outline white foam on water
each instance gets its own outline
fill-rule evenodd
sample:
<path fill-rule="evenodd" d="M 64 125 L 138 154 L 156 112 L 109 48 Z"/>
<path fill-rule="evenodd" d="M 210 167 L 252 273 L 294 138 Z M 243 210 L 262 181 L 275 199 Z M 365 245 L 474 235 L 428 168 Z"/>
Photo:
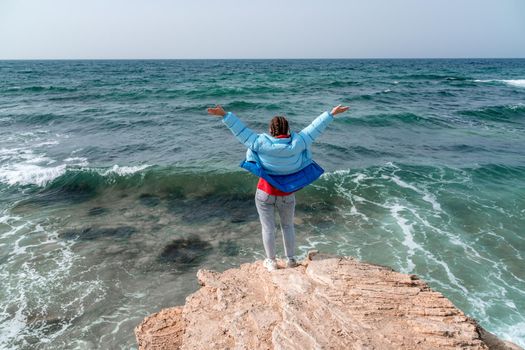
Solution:
<path fill-rule="evenodd" d="M 389 178 L 399 186 L 401 187 L 410 189 L 421 195 L 422 195 L 422 199 L 432 205 L 432 206 L 435 211 L 442 212 L 441 206 L 437 201 L 436 197 L 432 193 L 426 192 L 402 180 L 398 177 L 394 175 L 392 176 L 387 176 L 387 178 Z"/>
<path fill-rule="evenodd" d="M 101 174 L 105 176 L 108 175 L 112 174 L 116 174 L 121 176 L 130 175 L 141 171 L 149 167 L 149 165 L 133 166 L 124 166 L 114 165 L 113 167 L 109 169 L 102 172 Z"/>
<path fill-rule="evenodd" d="M 0 167 L 0 181 L 9 185 L 32 185 L 43 186 L 58 177 L 64 174 L 66 170 L 66 165 L 61 165 L 54 167 L 44 167 L 37 165 L 33 165 L 29 163 L 24 164 L 23 163 L 5 167 Z"/>
<path fill-rule="evenodd" d="M 112 175 L 125 176 L 131 175 L 141 171 L 149 167 L 149 165 L 133 166 L 123 166 L 115 165 L 111 168 L 106 170 L 84 167 L 89 164 L 86 158 L 78 157 L 68 158 L 63 161 L 68 164 L 63 164 L 52 167 L 39 165 L 43 162 L 51 163 L 48 157 L 36 156 L 34 157 L 27 157 L 26 161 L 14 164 L 6 165 L 0 167 L 0 182 L 10 185 L 31 185 L 44 186 L 66 173 L 67 169 L 72 166 L 77 170 L 84 171 L 95 171 L 104 176 Z"/>
<path fill-rule="evenodd" d="M 310 250 L 314 249 L 318 249 L 322 245 L 326 245 L 329 243 L 328 242 L 325 235 L 321 235 L 317 236 L 310 236 L 306 237 L 306 240 L 308 244 L 299 245 L 298 247 L 298 251 L 302 251 L 307 252 Z"/>
<path fill-rule="evenodd" d="M 509 284 L 504 278 L 504 276 L 502 276 L 503 272 L 512 278 L 519 280 L 513 273 L 509 271 L 507 265 L 501 262 L 493 262 L 496 272 L 493 276 L 491 276 L 493 280 L 497 280 L 501 286 L 497 286 L 503 291 L 499 295 L 505 295 L 507 291 L 513 291 L 517 294 L 521 295 L 520 298 L 525 298 L 525 290 L 524 290 L 518 286 Z M 506 300 L 505 303 L 514 304 L 511 300 Z"/>
<path fill-rule="evenodd" d="M 517 309 L 516 304 L 510 300 L 506 300 L 504 303 L 510 308 L 515 309 Z"/>
<path fill-rule="evenodd" d="M 361 217 L 365 222 L 369 222 L 369 218 L 363 213 L 358 211 L 355 205 L 352 204 L 351 208 L 350 209 L 350 215 L 357 216 Z M 344 216 L 345 212 L 345 211 L 341 209 L 340 208 L 340 211 Z"/>
<path fill-rule="evenodd" d="M 55 139 L 48 140 L 44 140 L 34 132 L 25 132 L 14 136 L 24 137 L 25 146 L 21 147 L 7 148 L 0 149 L 0 160 L 3 164 L 0 167 L 0 182 L 10 185 L 33 185 L 42 186 L 63 174 L 66 170 L 66 165 L 61 165 L 50 167 L 48 165 L 56 163 L 56 160 L 50 158 L 41 150 L 46 146 L 59 144 L 59 141 Z"/>
<path fill-rule="evenodd" d="M 5 212 L 0 219 L 0 223 L 2 223 L 8 225 L 11 229 L 0 236 L 0 239 L 6 239 L 12 236 L 14 236 L 18 235 L 18 232 L 24 229 L 25 229 L 28 224 L 23 222 L 21 224 L 17 224 L 21 218 L 17 216 L 13 216 L 9 215 Z"/>
<path fill-rule="evenodd" d="M 18 133 L 12 136 L 22 145 L 21 147 L 5 148 L 0 148 L 0 182 L 9 185 L 31 185 L 44 186 L 66 172 L 67 166 L 88 166 L 87 159 L 81 157 L 69 158 L 63 162 L 51 158 L 45 153 L 45 149 L 49 146 L 60 144 L 59 139 L 67 137 L 67 135 L 57 134 L 49 135 L 48 131 L 42 130 L 34 130 L 36 131 Z"/>
<path fill-rule="evenodd" d="M 23 132 L 18 135 L 22 136 L 33 136 L 36 134 L 33 132 Z"/>
<path fill-rule="evenodd" d="M 429 223 L 417 210 L 407 207 L 399 206 L 397 211 L 400 212 L 403 210 L 411 213 L 416 221 L 409 225 L 401 218 L 395 218 L 399 226 L 400 224 L 405 235 L 405 240 L 403 244 L 422 253 L 430 264 L 436 266 L 440 266 L 447 276 L 448 284 L 436 279 L 431 276 L 426 276 L 429 280 L 438 285 L 443 290 L 447 290 L 455 292 L 460 291 L 463 298 L 468 299 L 470 305 L 475 312 L 476 318 L 480 319 L 487 319 L 486 311 L 492 306 L 494 301 L 499 299 L 506 294 L 507 290 L 505 289 L 514 290 L 501 276 L 501 271 L 499 264 L 506 271 L 504 264 L 499 263 L 488 258 L 480 255 L 472 245 L 464 242 L 459 236 L 452 234 Z M 491 287 L 488 291 L 482 292 L 475 290 L 470 290 L 465 287 L 463 283 L 454 273 L 446 262 L 438 257 L 431 251 L 425 249 L 426 237 L 421 244 L 413 242 L 412 233 L 415 225 L 422 224 L 427 230 L 420 230 L 425 233 L 428 229 L 431 234 L 437 234 L 442 237 L 446 237 L 449 242 L 464 249 L 465 253 L 465 258 L 470 259 L 473 257 L 483 262 L 477 262 L 492 265 L 496 271 L 490 278 L 490 282 Z"/>
<path fill-rule="evenodd" d="M 330 178 L 336 176 L 343 176 L 348 175 L 352 172 L 351 171 L 347 169 L 342 169 L 344 170 L 337 170 L 330 172 L 326 172 L 321 175 L 321 178 Z"/>
<path fill-rule="evenodd" d="M 83 157 L 70 157 L 65 159 L 64 158 L 64 162 L 69 163 L 73 163 L 74 165 L 83 166 L 88 166 L 89 164 L 87 158 Z"/>
<path fill-rule="evenodd" d="M 510 341 L 524 348 L 525 348 L 525 319 L 524 321 L 511 325 L 507 325 L 495 331 L 498 335 L 502 339 Z"/>
<path fill-rule="evenodd" d="M 73 242 L 59 239 L 55 231 L 46 231 L 44 225 L 3 213 L 0 219 L 11 227 L 10 232 L 0 235 L 0 242 L 9 246 L 10 254 L 0 270 L 0 280 L 2 280 L 3 295 L 6 299 L 0 301 L 0 348 L 31 347 L 28 339 L 37 338 L 40 344 L 48 344 L 61 337 L 72 327 L 74 320 L 84 313 L 84 305 L 93 303 L 93 295 L 102 300 L 106 293 L 99 280 L 87 281 L 72 274 L 74 265 L 81 259 L 72 250 Z M 52 324 L 47 324 L 47 317 L 51 317 Z M 60 293 L 65 293 L 66 299 L 61 298 Z M 51 326 L 53 332 L 48 332 Z M 64 289 L 65 284 L 68 288 Z"/>
<path fill-rule="evenodd" d="M 18 185 L 29 185 L 44 186 L 61 176 L 71 167 L 76 170 L 85 171 L 94 171 L 103 176 L 113 175 L 124 176 L 132 175 L 149 167 L 149 165 L 131 166 L 123 166 L 115 165 L 108 169 L 92 168 L 88 168 L 89 163 L 86 157 L 69 157 L 60 162 L 54 159 L 49 158 L 46 154 L 41 152 L 37 153 L 31 148 L 16 147 L 18 148 L 4 148 L 0 149 L 0 161 L 5 163 L 0 166 L 0 182 L 11 186 Z M 58 144 L 58 141 L 52 140 L 33 145 L 31 147 L 41 147 L 45 145 L 51 145 Z M 52 164 L 59 164 L 54 166 L 49 166 Z"/>
<path fill-rule="evenodd" d="M 516 87 L 525 88 L 525 79 L 516 79 L 512 80 L 501 80 L 508 85 Z"/>
<path fill-rule="evenodd" d="M 439 228 L 433 225 L 428 221 L 421 215 L 416 211 L 412 211 L 412 213 L 420 222 L 424 226 L 434 232 L 449 239 L 449 242 L 464 249 L 466 252 L 470 250 L 478 257 L 481 256 L 470 246 L 472 245 L 467 244 L 460 239 L 457 235 L 451 234 L 447 231 Z"/>
<path fill-rule="evenodd" d="M 361 197 L 355 196 L 350 193 L 350 191 L 346 190 L 343 185 L 344 181 L 344 176 L 342 180 L 336 183 L 336 188 L 339 194 L 346 198 L 350 203 L 351 207 L 349 212 L 341 208 L 337 208 L 343 216 L 347 216 L 348 212 L 351 215 L 360 217 L 367 222 L 370 219 L 363 213 L 359 212 L 356 206 L 355 207 L 355 202 L 362 202 L 363 200 Z M 361 180 L 370 179 L 365 174 L 359 173 L 351 176 L 351 181 L 357 185 L 358 188 L 361 184 Z"/>
<path fill-rule="evenodd" d="M 10 224 L 10 222 L 21 219 L 21 217 L 8 214 L 7 210 L 4 210 L 4 212 L 2 212 L 2 216 L 0 216 L 0 223 L 6 224 L 12 227 Z"/>
<path fill-rule="evenodd" d="M 9 349 L 8 346 L 11 340 L 17 337 L 17 335 L 22 333 L 26 326 L 25 317 L 22 313 L 23 307 L 26 305 L 20 305 L 23 306 L 18 309 L 12 318 L 5 310 L 0 310 L 0 347 L 4 349 Z"/>
<path fill-rule="evenodd" d="M 359 173 L 357 175 L 353 177 L 352 182 L 353 182 L 359 185 L 360 184 L 362 180 L 369 179 L 365 174 Z"/>
<path fill-rule="evenodd" d="M 471 245 L 465 243 L 458 237 L 449 233 L 446 231 L 432 225 L 425 219 L 416 211 L 411 209 L 408 209 L 411 213 L 415 217 L 426 227 L 430 229 L 441 236 L 444 236 L 448 238 L 449 242 L 464 249 L 466 253 L 469 253 L 480 259 L 484 260 L 491 264 L 497 263 L 487 258 L 482 257 Z M 456 277 L 452 272 L 447 264 L 443 261 L 437 258 L 434 254 L 427 250 L 422 247 L 420 249 L 424 252 L 426 257 L 431 260 L 435 263 L 442 266 L 449 280 L 454 286 L 462 291 L 466 295 L 472 295 L 469 292 Z"/>
<path fill-rule="evenodd" d="M 46 141 L 38 143 L 33 145 L 33 147 L 41 147 L 51 145 L 55 145 L 59 144 L 59 141 L 57 140 L 49 140 L 51 141 Z"/>
<path fill-rule="evenodd" d="M 488 83 L 494 82 L 498 82 L 506 84 L 510 86 L 516 87 L 525 88 L 525 79 L 477 79 L 473 81 L 475 82 Z"/>
<path fill-rule="evenodd" d="M 24 155 L 24 154 L 31 153 L 32 155 L 32 151 L 26 149 L 20 148 L 1 148 L 0 151 L 0 162 L 8 160 L 10 160 L 15 156 L 19 158 L 17 159 L 23 159 Z"/>
<path fill-rule="evenodd" d="M 525 104 L 523 103 L 519 103 L 519 104 L 508 106 L 509 109 L 515 110 L 520 109 L 525 107 Z"/>
<path fill-rule="evenodd" d="M 55 161 L 43 155 L 26 155 L 24 158 L 26 159 L 26 163 L 30 164 L 34 164 L 39 165 L 47 164 L 55 162 Z"/>
<path fill-rule="evenodd" d="M 402 244 L 408 248 L 406 260 L 407 265 L 405 271 L 401 271 L 406 273 L 410 273 L 414 270 L 415 266 L 414 262 L 412 260 L 416 249 L 423 251 L 423 249 L 420 244 L 416 243 L 412 232 L 413 230 L 413 224 L 408 224 L 408 220 L 401 216 L 401 212 L 407 209 L 407 208 L 397 203 L 396 203 L 391 206 L 390 211 L 391 214 L 394 218 L 401 229 L 404 235 L 403 239 Z"/>

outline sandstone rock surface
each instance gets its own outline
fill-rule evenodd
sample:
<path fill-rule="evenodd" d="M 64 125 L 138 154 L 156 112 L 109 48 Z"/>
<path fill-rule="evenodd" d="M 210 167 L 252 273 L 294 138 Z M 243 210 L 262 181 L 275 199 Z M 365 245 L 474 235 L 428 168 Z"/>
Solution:
<path fill-rule="evenodd" d="M 184 306 L 165 309 L 146 318 L 135 330 L 140 349 L 478 349 L 516 350 L 521 348 L 511 343 L 502 341 L 484 330 L 472 319 L 466 316 L 441 294 L 432 290 L 414 275 L 401 274 L 386 267 L 364 263 L 351 258 L 332 257 L 320 255 L 311 256 L 296 268 L 268 272 L 259 261 L 220 273 L 201 269 L 197 275 L 202 288 L 188 297 Z"/>

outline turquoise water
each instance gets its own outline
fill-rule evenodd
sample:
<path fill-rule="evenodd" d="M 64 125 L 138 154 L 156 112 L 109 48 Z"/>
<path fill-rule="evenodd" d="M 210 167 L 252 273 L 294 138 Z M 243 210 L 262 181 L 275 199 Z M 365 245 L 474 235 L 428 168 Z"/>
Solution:
<path fill-rule="evenodd" d="M 0 310 L 0 348 L 89 348 L 134 348 L 133 329 L 143 317 L 165 307 L 183 304 L 185 296 L 197 289 L 195 274 L 200 267 L 222 270 L 264 257 L 257 214 L 252 200 L 257 179 L 237 167 L 245 152 L 218 119 L 206 115 L 205 108 L 218 102 L 238 114 L 251 128 L 264 133 L 273 114 L 286 114 L 294 130 L 299 130 L 320 113 L 339 103 L 351 105 L 351 111 L 335 120 L 314 147 L 314 159 L 327 170 L 320 180 L 297 194 L 297 231 L 298 253 L 301 257 L 310 249 L 355 257 L 419 275 L 489 331 L 525 347 L 525 60 L 171 60 L 165 61 L 0 61 Z"/>

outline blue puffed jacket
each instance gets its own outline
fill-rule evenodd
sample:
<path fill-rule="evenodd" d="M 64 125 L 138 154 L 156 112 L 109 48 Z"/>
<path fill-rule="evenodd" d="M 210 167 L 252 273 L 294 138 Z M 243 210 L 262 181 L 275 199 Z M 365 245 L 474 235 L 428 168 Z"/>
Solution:
<path fill-rule="evenodd" d="M 260 166 L 268 175 L 287 175 L 296 173 L 304 169 L 313 163 L 311 155 L 311 146 L 315 139 L 321 135 L 328 125 L 335 118 L 329 112 L 325 112 L 316 118 L 313 122 L 298 133 L 292 132 L 289 138 L 275 138 L 265 133 L 258 134 L 247 128 L 243 122 L 232 112 L 228 112 L 222 119 L 223 123 L 230 129 L 233 134 L 242 144 L 248 148 L 246 155 L 246 162 L 254 162 Z"/>

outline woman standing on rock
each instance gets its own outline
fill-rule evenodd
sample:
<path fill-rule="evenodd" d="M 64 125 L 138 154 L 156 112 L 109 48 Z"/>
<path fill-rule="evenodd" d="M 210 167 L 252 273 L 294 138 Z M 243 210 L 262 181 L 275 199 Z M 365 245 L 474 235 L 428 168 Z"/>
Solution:
<path fill-rule="evenodd" d="M 277 266 L 275 256 L 275 209 L 279 214 L 285 251 L 287 267 L 293 267 L 297 265 L 295 258 L 295 236 L 294 225 L 295 197 L 294 192 L 314 181 L 324 172 L 311 158 L 311 145 L 333 119 L 335 115 L 345 112 L 349 107 L 339 105 L 317 117 L 311 124 L 298 133 L 290 132 L 287 119 L 282 116 L 275 116 L 269 123 L 269 133 L 257 134 L 248 128 L 231 112 L 226 113 L 222 107 L 218 105 L 213 108 L 208 108 L 208 113 L 212 115 L 222 117 L 222 121 L 232 132 L 237 139 L 247 147 L 246 159 L 240 166 L 260 177 L 255 197 L 255 201 L 262 228 L 262 235 L 266 256 L 264 266 L 270 271 L 275 270 Z"/>

